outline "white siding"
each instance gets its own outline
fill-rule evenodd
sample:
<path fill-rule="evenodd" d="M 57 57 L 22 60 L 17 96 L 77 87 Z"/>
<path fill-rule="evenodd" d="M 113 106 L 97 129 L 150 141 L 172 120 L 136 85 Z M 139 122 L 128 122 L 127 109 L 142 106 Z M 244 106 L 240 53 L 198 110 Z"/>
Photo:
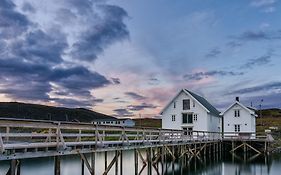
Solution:
<path fill-rule="evenodd" d="M 240 125 L 240 132 L 254 132 L 256 131 L 255 116 L 251 115 L 251 113 L 250 112 L 239 105 L 237 104 L 234 105 L 234 106 L 224 113 L 224 132 L 233 132 L 235 131 L 234 126 L 236 124 Z M 235 117 L 234 115 L 234 111 L 236 110 L 240 110 L 240 117 Z"/>
<path fill-rule="evenodd" d="M 192 127 L 194 131 L 195 130 L 202 131 L 218 131 L 219 122 L 219 118 L 213 116 L 210 120 L 210 116 L 204 108 L 199 103 L 194 100 L 195 104 L 195 107 L 193 107 L 193 98 L 182 91 L 170 104 L 162 113 L 162 128 L 169 129 L 181 129 L 184 127 L 188 127 L 186 128 Z M 193 123 L 191 124 L 183 124 L 182 121 L 182 114 L 184 113 L 192 113 L 193 115 Z M 183 110 L 183 100 L 186 99 L 190 99 L 190 110 Z M 194 120 L 194 114 L 197 114 L 197 121 Z M 172 115 L 175 115 L 175 121 L 172 121 Z M 176 103 L 176 108 L 174 108 L 174 100 Z"/>

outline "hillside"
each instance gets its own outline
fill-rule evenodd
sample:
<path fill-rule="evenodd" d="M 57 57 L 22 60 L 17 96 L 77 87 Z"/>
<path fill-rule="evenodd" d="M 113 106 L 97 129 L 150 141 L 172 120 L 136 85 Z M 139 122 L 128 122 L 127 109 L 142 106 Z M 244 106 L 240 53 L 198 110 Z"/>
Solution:
<path fill-rule="evenodd" d="M 0 117 L 5 118 L 13 118 L 28 119 L 45 120 L 66 121 L 71 121 L 90 122 L 96 119 L 115 119 L 115 118 L 107 115 L 86 109 L 82 108 L 71 108 L 57 107 L 49 106 L 34 104 L 30 104 L 14 102 L 0 102 Z"/>
<path fill-rule="evenodd" d="M 132 119 L 135 121 L 135 125 L 138 127 L 147 127 L 160 128 L 162 127 L 161 120 L 162 119 L 147 118 L 141 118 L 143 119 L 137 118 L 139 119 Z"/>
<path fill-rule="evenodd" d="M 278 127 L 280 131 L 281 127 L 281 109 L 275 108 L 271 108 L 273 109 L 265 109 L 255 112 L 260 116 L 257 119 L 256 124 L 257 128 L 257 132 L 264 132 L 264 130 L 269 128 L 270 127 Z"/>
<path fill-rule="evenodd" d="M 281 109 L 275 108 L 271 108 L 269 109 L 264 109 L 260 111 L 257 111 L 257 114 L 262 117 L 281 117 Z"/>

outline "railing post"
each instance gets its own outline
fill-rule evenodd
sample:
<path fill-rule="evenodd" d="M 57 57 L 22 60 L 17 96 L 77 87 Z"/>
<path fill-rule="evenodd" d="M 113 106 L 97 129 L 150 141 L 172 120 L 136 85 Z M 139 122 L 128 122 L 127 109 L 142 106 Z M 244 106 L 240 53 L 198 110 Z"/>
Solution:
<path fill-rule="evenodd" d="M 6 138 L 5 139 L 7 143 L 9 140 L 10 127 L 7 126 L 6 129 Z"/>
<path fill-rule="evenodd" d="M 3 141 L 1 133 L 0 134 L 0 153 L 3 153 L 4 151 L 5 150 Z"/>
<path fill-rule="evenodd" d="M 60 157 L 59 156 L 55 156 L 54 159 L 54 165 L 55 163 L 54 168 L 54 174 L 56 175 L 60 175 Z"/>

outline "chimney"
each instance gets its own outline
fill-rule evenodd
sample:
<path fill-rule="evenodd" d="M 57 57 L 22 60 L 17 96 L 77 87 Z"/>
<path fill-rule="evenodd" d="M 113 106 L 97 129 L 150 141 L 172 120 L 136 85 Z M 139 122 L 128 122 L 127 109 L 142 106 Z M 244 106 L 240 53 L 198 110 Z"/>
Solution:
<path fill-rule="evenodd" d="M 236 97 L 236 101 L 239 102 L 239 97 Z"/>

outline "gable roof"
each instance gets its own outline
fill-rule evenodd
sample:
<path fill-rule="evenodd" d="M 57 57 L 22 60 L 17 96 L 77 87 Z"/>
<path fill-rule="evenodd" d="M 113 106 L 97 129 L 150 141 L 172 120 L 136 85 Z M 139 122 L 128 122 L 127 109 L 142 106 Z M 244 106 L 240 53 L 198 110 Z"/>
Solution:
<path fill-rule="evenodd" d="M 187 89 L 182 89 L 162 110 L 160 113 L 162 113 L 175 99 L 176 98 L 177 98 L 180 93 L 183 92 L 188 95 L 191 96 L 192 99 L 196 101 L 209 113 L 215 116 L 221 117 L 219 116 L 220 112 L 206 100 L 206 99 L 199 95 Z"/>
<path fill-rule="evenodd" d="M 250 109 L 249 108 L 245 106 L 241 103 L 237 101 L 236 101 L 226 109 L 221 115 L 223 115 L 234 106 L 236 105 L 236 104 L 240 106 L 250 113 L 251 115 L 258 116 L 256 115 L 254 110 Z"/>
<path fill-rule="evenodd" d="M 212 115 L 219 116 L 220 112 L 212 105 L 204 98 L 201 96 L 195 93 L 190 91 L 191 90 L 185 89 L 185 91 L 186 91 L 192 96 L 207 109 L 208 109 L 208 110 Z"/>

